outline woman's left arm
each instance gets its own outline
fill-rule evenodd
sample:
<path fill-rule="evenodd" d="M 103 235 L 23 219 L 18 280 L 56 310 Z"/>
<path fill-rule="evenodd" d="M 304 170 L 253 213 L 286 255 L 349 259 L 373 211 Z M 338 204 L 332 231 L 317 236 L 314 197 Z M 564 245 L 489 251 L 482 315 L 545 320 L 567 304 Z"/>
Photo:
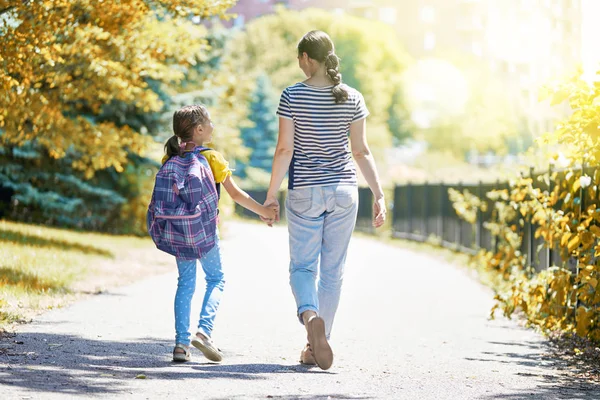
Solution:
<path fill-rule="evenodd" d="M 290 119 L 279 117 L 279 133 L 278 140 L 273 160 L 271 178 L 266 200 L 264 204 L 267 205 L 279 205 L 277 198 L 277 194 L 291 163 L 294 151 L 294 121 Z M 279 220 L 279 214 L 276 219 Z"/>

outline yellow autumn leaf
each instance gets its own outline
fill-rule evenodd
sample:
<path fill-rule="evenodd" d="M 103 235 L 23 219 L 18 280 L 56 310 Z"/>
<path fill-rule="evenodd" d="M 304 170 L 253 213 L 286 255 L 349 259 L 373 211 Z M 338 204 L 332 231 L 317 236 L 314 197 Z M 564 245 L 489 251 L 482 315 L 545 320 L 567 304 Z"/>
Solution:
<path fill-rule="evenodd" d="M 561 241 L 560 243 L 562 247 L 566 247 L 567 243 L 568 243 L 570 238 L 573 235 L 569 232 L 566 233 L 562 235 L 564 236 L 561 237 Z"/>
<path fill-rule="evenodd" d="M 580 236 L 576 235 L 569 240 L 568 245 L 568 251 L 572 253 L 574 251 L 578 248 L 581 242 Z"/>
<path fill-rule="evenodd" d="M 586 310 L 583 306 L 577 307 L 576 316 L 576 333 L 582 337 L 586 337 L 589 331 L 591 324 L 592 316 L 592 312 Z"/>

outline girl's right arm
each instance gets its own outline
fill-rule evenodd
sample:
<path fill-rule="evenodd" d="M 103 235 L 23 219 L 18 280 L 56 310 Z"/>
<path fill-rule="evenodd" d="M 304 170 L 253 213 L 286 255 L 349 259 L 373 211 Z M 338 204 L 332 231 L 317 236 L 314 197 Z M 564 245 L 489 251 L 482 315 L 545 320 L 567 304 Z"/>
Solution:
<path fill-rule="evenodd" d="M 373 193 L 375 201 L 373 205 L 374 216 L 373 224 L 376 228 L 382 226 L 385 221 L 386 208 L 385 204 L 384 195 L 380 182 L 374 159 L 368 145 L 366 137 L 366 117 L 361 120 L 354 122 L 350 125 L 350 140 L 353 155 L 360 170 Z"/>
<path fill-rule="evenodd" d="M 272 221 L 276 219 L 277 212 L 274 208 L 266 207 L 258 203 L 243 190 L 237 186 L 237 185 L 230 174 L 222 183 L 227 192 L 236 203 L 249 210 L 259 215 L 264 218 Z"/>

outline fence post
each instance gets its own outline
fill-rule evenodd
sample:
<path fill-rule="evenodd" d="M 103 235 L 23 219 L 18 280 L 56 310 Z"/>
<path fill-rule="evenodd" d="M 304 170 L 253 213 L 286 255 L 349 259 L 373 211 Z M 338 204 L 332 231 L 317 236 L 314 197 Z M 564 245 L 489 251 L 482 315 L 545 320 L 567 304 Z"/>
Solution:
<path fill-rule="evenodd" d="M 408 183 L 406 187 L 407 204 L 408 220 L 408 232 L 409 238 L 411 238 L 413 231 L 413 219 L 412 198 L 412 187 L 410 183 Z"/>
<path fill-rule="evenodd" d="M 483 214 L 480 206 L 477 211 L 476 224 L 476 243 L 477 251 L 483 247 Z M 481 179 L 478 184 L 478 191 L 477 195 L 481 202 L 483 202 L 483 185 Z"/>
<path fill-rule="evenodd" d="M 530 265 L 530 267 L 535 269 L 534 252 L 535 254 L 534 245 L 534 239 L 533 224 L 532 220 L 534 215 L 530 213 L 527 217 L 527 259 Z M 534 178 L 534 168 L 530 167 L 529 175 L 532 182 L 532 189 L 534 184 L 533 182 Z"/>
<path fill-rule="evenodd" d="M 394 187 L 393 195 L 392 212 L 392 237 L 395 237 L 397 233 L 398 225 L 399 227 L 399 222 L 401 219 L 399 215 L 398 214 L 399 210 L 398 203 L 399 205 L 400 193 L 400 186 L 396 184 Z"/>
<path fill-rule="evenodd" d="M 552 236 L 550 236 L 550 242 L 547 248 L 547 264 L 545 268 L 548 269 L 551 265 L 552 267 L 553 249 L 554 241 L 552 240 Z M 552 184 L 554 183 L 552 178 L 553 170 L 552 164 L 549 164 L 548 175 L 549 179 L 548 190 L 548 194 L 550 198 L 554 189 Z M 547 223 L 548 225 L 548 229 L 550 232 L 551 219 L 549 214 Z M 554 204 L 550 206 L 554 209 Z M 540 270 L 542 267 L 540 265 Z"/>
<path fill-rule="evenodd" d="M 427 181 L 426 180 L 423 186 L 423 193 L 424 197 L 423 202 L 423 237 L 424 241 L 426 241 L 429 234 L 428 224 L 429 212 L 429 185 Z"/>
<path fill-rule="evenodd" d="M 494 238 L 492 235 L 493 244 L 493 248 L 494 254 L 497 254 L 498 253 L 499 245 L 499 237 L 497 234 Z M 497 178 L 494 189 L 496 191 L 500 190 L 500 180 L 498 179 Z"/>
<path fill-rule="evenodd" d="M 584 189 L 580 184 L 579 193 L 579 200 L 580 198 L 579 206 L 579 210 L 578 221 L 581 221 L 582 214 L 584 209 Z M 574 317 L 575 324 L 577 324 L 577 310 L 579 306 L 580 302 L 579 296 L 576 289 L 576 300 L 574 312 L 575 319 Z M 577 259 L 576 268 L 576 279 L 579 275 L 580 269 L 580 264 L 579 259 Z M 585 170 L 585 163 L 582 163 L 581 169 L 581 173 L 580 178 L 584 176 Z"/>
<path fill-rule="evenodd" d="M 443 183 L 440 183 L 439 187 L 440 195 L 440 216 L 438 224 L 439 236 L 443 245 L 444 237 L 444 224 L 446 208 L 447 200 L 448 197 L 447 192 Z"/>
<path fill-rule="evenodd" d="M 280 205 L 280 217 L 281 221 L 286 219 L 285 206 L 287 194 L 287 191 L 281 190 L 280 190 L 278 194 L 279 201 Z"/>
<path fill-rule="evenodd" d="M 455 213 L 456 218 L 455 219 L 455 239 L 458 251 L 460 248 L 462 244 L 462 226 L 461 221 L 459 216 Z M 463 190 L 462 189 L 462 182 L 459 182 L 458 186 L 457 187 L 459 192 L 462 194 Z"/>

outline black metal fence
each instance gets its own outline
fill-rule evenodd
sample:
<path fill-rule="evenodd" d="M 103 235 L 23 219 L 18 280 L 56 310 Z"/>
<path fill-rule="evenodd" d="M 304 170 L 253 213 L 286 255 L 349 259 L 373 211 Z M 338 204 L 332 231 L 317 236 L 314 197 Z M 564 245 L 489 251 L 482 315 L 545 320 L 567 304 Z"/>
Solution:
<path fill-rule="evenodd" d="M 432 184 L 396 186 L 394 190 L 392 233 L 394 237 L 417 241 L 432 241 L 446 247 L 473 254 L 482 249 L 492 251 L 497 249 L 497 240 L 489 230 L 485 228 L 485 224 L 492 221 L 493 202 L 487 198 L 487 193 L 496 190 L 509 189 L 508 182 L 497 182 L 490 184 L 450 185 Z M 514 220 L 516 231 L 522 238 L 520 252 L 527 258 L 527 264 L 540 271 L 554 265 L 562 266 L 576 271 L 578 267 L 576 261 L 572 258 L 564 264 L 558 246 L 549 247 L 543 238 L 535 235 L 538 226 L 532 222 L 532 215 L 518 216 L 523 219 L 523 223 Z M 597 185 L 598 175 L 596 168 L 584 167 L 570 171 L 556 171 L 556 177 L 551 178 L 553 171 L 536 174 L 530 171 L 534 189 L 551 192 L 555 185 L 578 180 L 583 174 L 591 178 L 591 186 Z M 478 211 L 473 224 L 459 218 L 449 197 L 449 187 L 462 192 L 466 190 L 483 201 L 488 201 L 488 206 L 486 212 Z M 556 210 L 571 211 L 580 216 L 584 213 L 587 207 L 593 204 L 599 205 L 600 190 L 590 191 L 581 187 L 576 191 L 574 199 L 567 207 L 562 199 L 554 205 Z"/>
<path fill-rule="evenodd" d="M 451 187 L 461 193 L 466 190 L 483 201 L 487 201 L 486 194 L 491 191 L 496 190 L 508 189 L 508 184 L 498 182 L 493 184 L 457 185 L 432 184 L 397 186 L 394 193 L 393 224 L 393 237 L 417 241 L 433 241 L 445 247 L 471 254 L 475 254 L 482 249 L 490 251 L 495 250 L 497 245 L 496 239 L 484 225 L 491 220 L 493 207 L 491 203 L 485 212 L 477 211 L 475 223 L 468 222 L 458 216 L 450 199 L 448 191 Z M 538 270 L 546 268 L 559 260 L 545 245 L 543 238 L 535 238 L 536 225 L 532 224 L 530 216 L 526 216 L 523 226 L 516 224 L 518 233 L 523 235 L 521 253 L 527 257 L 528 263 Z"/>
<path fill-rule="evenodd" d="M 492 250 L 496 244 L 489 230 L 484 229 L 484 223 L 491 219 L 491 211 L 477 213 L 476 223 L 472 224 L 464 220 L 458 216 L 451 202 L 448 191 L 451 188 L 461 192 L 465 190 L 484 200 L 486 193 L 492 190 L 506 188 L 507 184 L 479 184 L 475 185 L 464 185 L 428 184 L 396 186 L 394 190 L 394 200 L 392 214 L 392 235 L 397 238 L 423 242 L 432 241 L 445 247 L 468 253 L 474 254 L 480 249 Z"/>

